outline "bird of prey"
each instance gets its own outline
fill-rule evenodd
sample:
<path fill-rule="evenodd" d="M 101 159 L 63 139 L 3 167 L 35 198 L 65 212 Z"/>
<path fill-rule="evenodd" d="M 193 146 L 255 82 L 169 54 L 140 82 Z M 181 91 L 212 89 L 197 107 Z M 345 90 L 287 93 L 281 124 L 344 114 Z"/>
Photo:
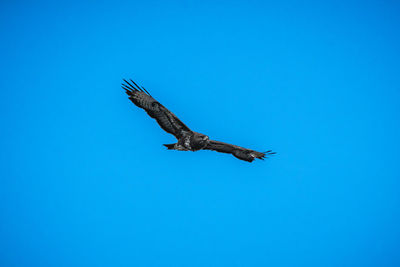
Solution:
<path fill-rule="evenodd" d="M 251 163 L 255 159 L 263 159 L 268 156 L 276 153 L 269 150 L 265 152 L 260 152 L 244 148 L 239 146 L 212 140 L 206 135 L 193 131 L 187 126 L 174 114 L 153 98 L 145 88 L 138 85 L 132 80 L 128 81 L 123 79 L 125 83 L 122 83 L 122 88 L 125 89 L 126 93 L 131 101 L 137 106 L 145 110 L 150 116 L 156 120 L 163 130 L 173 135 L 177 138 L 177 143 L 171 144 L 164 144 L 167 149 L 172 150 L 188 151 L 209 150 L 231 154 L 237 158 Z"/>

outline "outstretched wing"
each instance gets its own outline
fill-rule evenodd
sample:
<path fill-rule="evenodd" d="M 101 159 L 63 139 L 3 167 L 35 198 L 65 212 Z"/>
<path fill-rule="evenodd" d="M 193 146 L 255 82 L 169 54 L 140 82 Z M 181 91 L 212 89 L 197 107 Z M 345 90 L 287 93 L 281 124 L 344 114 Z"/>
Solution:
<path fill-rule="evenodd" d="M 122 84 L 122 88 L 124 89 L 132 102 L 137 106 L 145 110 L 150 116 L 156 120 L 163 130 L 174 135 L 178 139 L 187 132 L 191 132 L 191 130 L 182 122 L 170 111 L 152 97 L 144 87 L 139 86 L 132 80 L 128 81 L 124 79 L 125 83 Z"/>
<path fill-rule="evenodd" d="M 251 162 L 255 159 L 257 158 L 262 160 L 267 156 L 271 155 L 276 153 L 270 150 L 265 152 L 259 152 L 234 145 L 221 142 L 212 140 L 210 140 L 208 144 L 204 149 L 211 150 L 224 153 L 228 153 L 233 155 L 237 158 L 246 161 Z"/>

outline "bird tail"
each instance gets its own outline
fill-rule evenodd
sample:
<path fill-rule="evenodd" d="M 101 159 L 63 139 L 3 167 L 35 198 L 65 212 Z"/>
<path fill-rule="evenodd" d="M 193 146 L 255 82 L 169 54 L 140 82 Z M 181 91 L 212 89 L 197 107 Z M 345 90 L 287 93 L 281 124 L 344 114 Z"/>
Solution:
<path fill-rule="evenodd" d="M 172 150 L 175 149 L 175 144 L 164 144 L 165 148 L 166 146 L 168 150 Z"/>

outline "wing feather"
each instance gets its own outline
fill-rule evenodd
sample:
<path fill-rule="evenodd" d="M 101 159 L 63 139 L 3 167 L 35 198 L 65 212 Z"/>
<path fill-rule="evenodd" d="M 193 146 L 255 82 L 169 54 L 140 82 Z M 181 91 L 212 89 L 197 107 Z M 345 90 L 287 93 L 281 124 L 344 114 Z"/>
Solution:
<path fill-rule="evenodd" d="M 175 114 L 174 114 L 153 98 L 147 90 L 142 87 L 138 86 L 133 80 L 128 81 L 124 79 L 125 85 L 123 82 L 122 87 L 126 92 L 132 102 L 137 106 L 145 110 L 151 117 L 155 119 L 162 129 L 169 133 L 174 135 L 178 139 L 186 133 L 191 131 L 183 122 L 179 120 Z"/>
<path fill-rule="evenodd" d="M 211 150 L 219 152 L 232 154 L 234 156 L 239 159 L 250 162 L 257 158 L 263 160 L 266 156 L 271 155 L 276 153 L 271 151 L 270 150 L 265 152 L 260 152 L 248 149 L 238 146 L 222 142 L 211 140 L 210 140 L 208 144 L 204 149 Z"/>

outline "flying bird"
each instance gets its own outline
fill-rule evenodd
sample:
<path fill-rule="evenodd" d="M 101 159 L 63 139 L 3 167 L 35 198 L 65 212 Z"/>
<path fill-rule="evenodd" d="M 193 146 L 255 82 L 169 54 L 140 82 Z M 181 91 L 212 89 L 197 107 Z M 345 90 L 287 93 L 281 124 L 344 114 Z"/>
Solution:
<path fill-rule="evenodd" d="M 143 87 L 138 85 L 132 80 L 128 81 L 123 79 L 125 83 L 122 83 L 122 88 L 125 89 L 126 93 L 131 101 L 137 106 L 145 110 L 147 114 L 156 120 L 163 130 L 175 136 L 178 142 L 171 144 L 164 144 L 167 149 L 172 150 L 188 151 L 209 150 L 231 154 L 237 158 L 251 163 L 254 159 L 259 159 L 263 160 L 265 157 L 276 153 L 269 150 L 265 152 L 260 152 L 253 150 L 230 144 L 212 140 L 206 135 L 193 131 L 187 126 L 174 114 L 153 98 L 149 92 Z"/>

